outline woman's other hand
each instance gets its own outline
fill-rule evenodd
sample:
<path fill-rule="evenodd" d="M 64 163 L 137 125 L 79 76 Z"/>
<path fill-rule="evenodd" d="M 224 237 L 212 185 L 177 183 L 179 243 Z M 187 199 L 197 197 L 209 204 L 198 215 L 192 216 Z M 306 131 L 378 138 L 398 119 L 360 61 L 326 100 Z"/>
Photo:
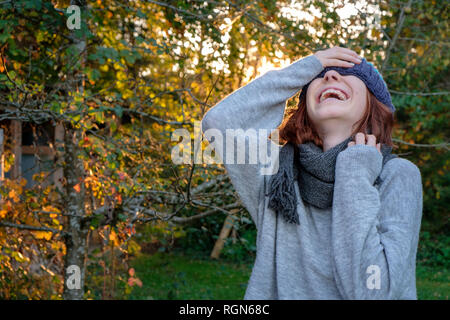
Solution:
<path fill-rule="evenodd" d="M 314 54 L 318 59 L 321 63 L 324 68 L 333 66 L 338 67 L 350 67 L 354 66 L 354 63 L 361 64 L 362 59 L 357 53 L 352 50 L 346 48 L 340 47 L 334 47 L 324 50 L 318 51 Z"/>
<path fill-rule="evenodd" d="M 377 148 L 377 149 L 381 154 L 381 149 L 380 151 L 381 146 L 380 143 L 376 143 L 376 137 L 373 135 L 369 134 L 365 134 L 361 132 L 358 132 L 355 136 L 355 141 L 352 141 L 348 143 L 348 147 L 352 146 L 356 144 L 360 144 L 372 146 Z"/>

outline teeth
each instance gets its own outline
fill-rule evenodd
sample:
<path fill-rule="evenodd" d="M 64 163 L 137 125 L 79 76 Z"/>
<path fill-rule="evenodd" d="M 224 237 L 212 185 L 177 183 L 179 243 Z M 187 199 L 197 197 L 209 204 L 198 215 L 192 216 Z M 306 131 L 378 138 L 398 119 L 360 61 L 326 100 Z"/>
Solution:
<path fill-rule="evenodd" d="M 321 102 L 326 99 L 330 97 L 330 96 L 334 94 L 335 95 L 339 98 L 339 100 L 345 101 L 346 100 L 346 96 L 345 95 L 342 91 L 333 89 L 327 89 L 321 94 L 320 98 L 320 102 Z"/>

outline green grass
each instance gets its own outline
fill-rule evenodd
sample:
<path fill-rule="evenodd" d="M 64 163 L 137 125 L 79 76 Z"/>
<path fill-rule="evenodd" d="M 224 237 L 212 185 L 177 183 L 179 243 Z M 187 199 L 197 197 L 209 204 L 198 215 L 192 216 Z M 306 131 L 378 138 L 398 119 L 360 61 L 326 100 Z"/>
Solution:
<path fill-rule="evenodd" d="M 419 265 L 416 269 L 416 282 L 418 298 L 420 300 L 449 300 L 450 294 L 450 271 L 445 269 L 443 270 L 440 268 L 424 266 Z"/>
<path fill-rule="evenodd" d="M 248 280 L 251 272 L 251 265 L 247 264 L 239 264 L 195 258 L 178 253 L 176 254 L 169 254 L 159 252 L 153 255 L 143 255 L 132 262 L 132 266 L 136 269 L 136 276 L 140 278 L 143 283 L 143 287 L 135 287 L 128 299 L 186 299 L 215 300 L 222 299 L 226 300 L 231 299 L 243 299 Z"/>
<path fill-rule="evenodd" d="M 244 296 L 252 265 L 251 263 L 234 263 L 211 260 L 207 258 L 196 257 L 179 253 L 163 253 L 159 252 L 153 255 L 142 255 L 131 262 L 136 271 L 136 276 L 142 280 L 143 287 L 135 287 L 127 299 L 198 299 L 202 300 L 235 299 L 241 300 Z M 450 270 L 421 266 L 417 266 L 417 291 L 419 300 L 448 300 L 450 293 Z"/>

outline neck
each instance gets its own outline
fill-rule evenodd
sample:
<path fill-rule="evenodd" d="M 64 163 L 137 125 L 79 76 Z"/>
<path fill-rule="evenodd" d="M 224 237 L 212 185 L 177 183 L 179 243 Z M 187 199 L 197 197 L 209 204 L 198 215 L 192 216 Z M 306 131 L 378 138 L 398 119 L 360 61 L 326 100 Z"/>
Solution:
<path fill-rule="evenodd" d="M 325 152 L 330 149 L 337 145 L 345 140 L 350 137 L 350 133 L 348 132 L 330 132 L 330 133 L 322 135 L 321 137 L 323 142 L 323 152 Z"/>

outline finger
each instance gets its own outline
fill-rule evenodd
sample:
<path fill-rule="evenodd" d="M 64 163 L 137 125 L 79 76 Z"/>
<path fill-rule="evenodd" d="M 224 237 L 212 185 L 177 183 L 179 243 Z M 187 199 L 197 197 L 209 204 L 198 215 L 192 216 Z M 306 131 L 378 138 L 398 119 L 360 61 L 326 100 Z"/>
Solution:
<path fill-rule="evenodd" d="M 357 58 L 361 58 L 356 52 L 350 49 L 342 47 L 338 47 L 339 49 L 339 51 L 343 52 L 349 55 L 351 55 Z"/>
<path fill-rule="evenodd" d="M 368 134 L 367 136 L 366 134 L 367 145 L 374 146 L 375 148 L 376 144 L 376 137 L 374 135 L 370 134 Z"/>
<path fill-rule="evenodd" d="M 356 63 L 358 64 L 362 62 L 363 61 L 359 58 L 354 56 L 346 53 L 339 53 L 337 56 L 337 58 L 350 62 Z"/>
<path fill-rule="evenodd" d="M 360 63 L 362 61 L 361 57 L 360 57 L 350 50 L 351 51 L 346 51 L 338 50 L 340 51 L 336 51 L 334 59 L 335 58 L 336 58 L 352 62 Z"/>
<path fill-rule="evenodd" d="M 379 143 L 377 143 L 377 148 L 380 153 L 381 153 L 381 144 Z"/>
<path fill-rule="evenodd" d="M 335 59 L 329 59 L 329 62 L 327 64 L 328 66 L 332 66 L 341 67 L 349 68 L 354 66 L 354 63 L 351 63 L 343 60 Z"/>
<path fill-rule="evenodd" d="M 355 142 L 354 141 L 350 141 L 348 144 L 348 147 L 355 145 Z"/>
<path fill-rule="evenodd" d="M 355 136 L 355 140 L 356 144 L 365 144 L 365 137 L 364 133 L 360 132 L 358 132 Z"/>

